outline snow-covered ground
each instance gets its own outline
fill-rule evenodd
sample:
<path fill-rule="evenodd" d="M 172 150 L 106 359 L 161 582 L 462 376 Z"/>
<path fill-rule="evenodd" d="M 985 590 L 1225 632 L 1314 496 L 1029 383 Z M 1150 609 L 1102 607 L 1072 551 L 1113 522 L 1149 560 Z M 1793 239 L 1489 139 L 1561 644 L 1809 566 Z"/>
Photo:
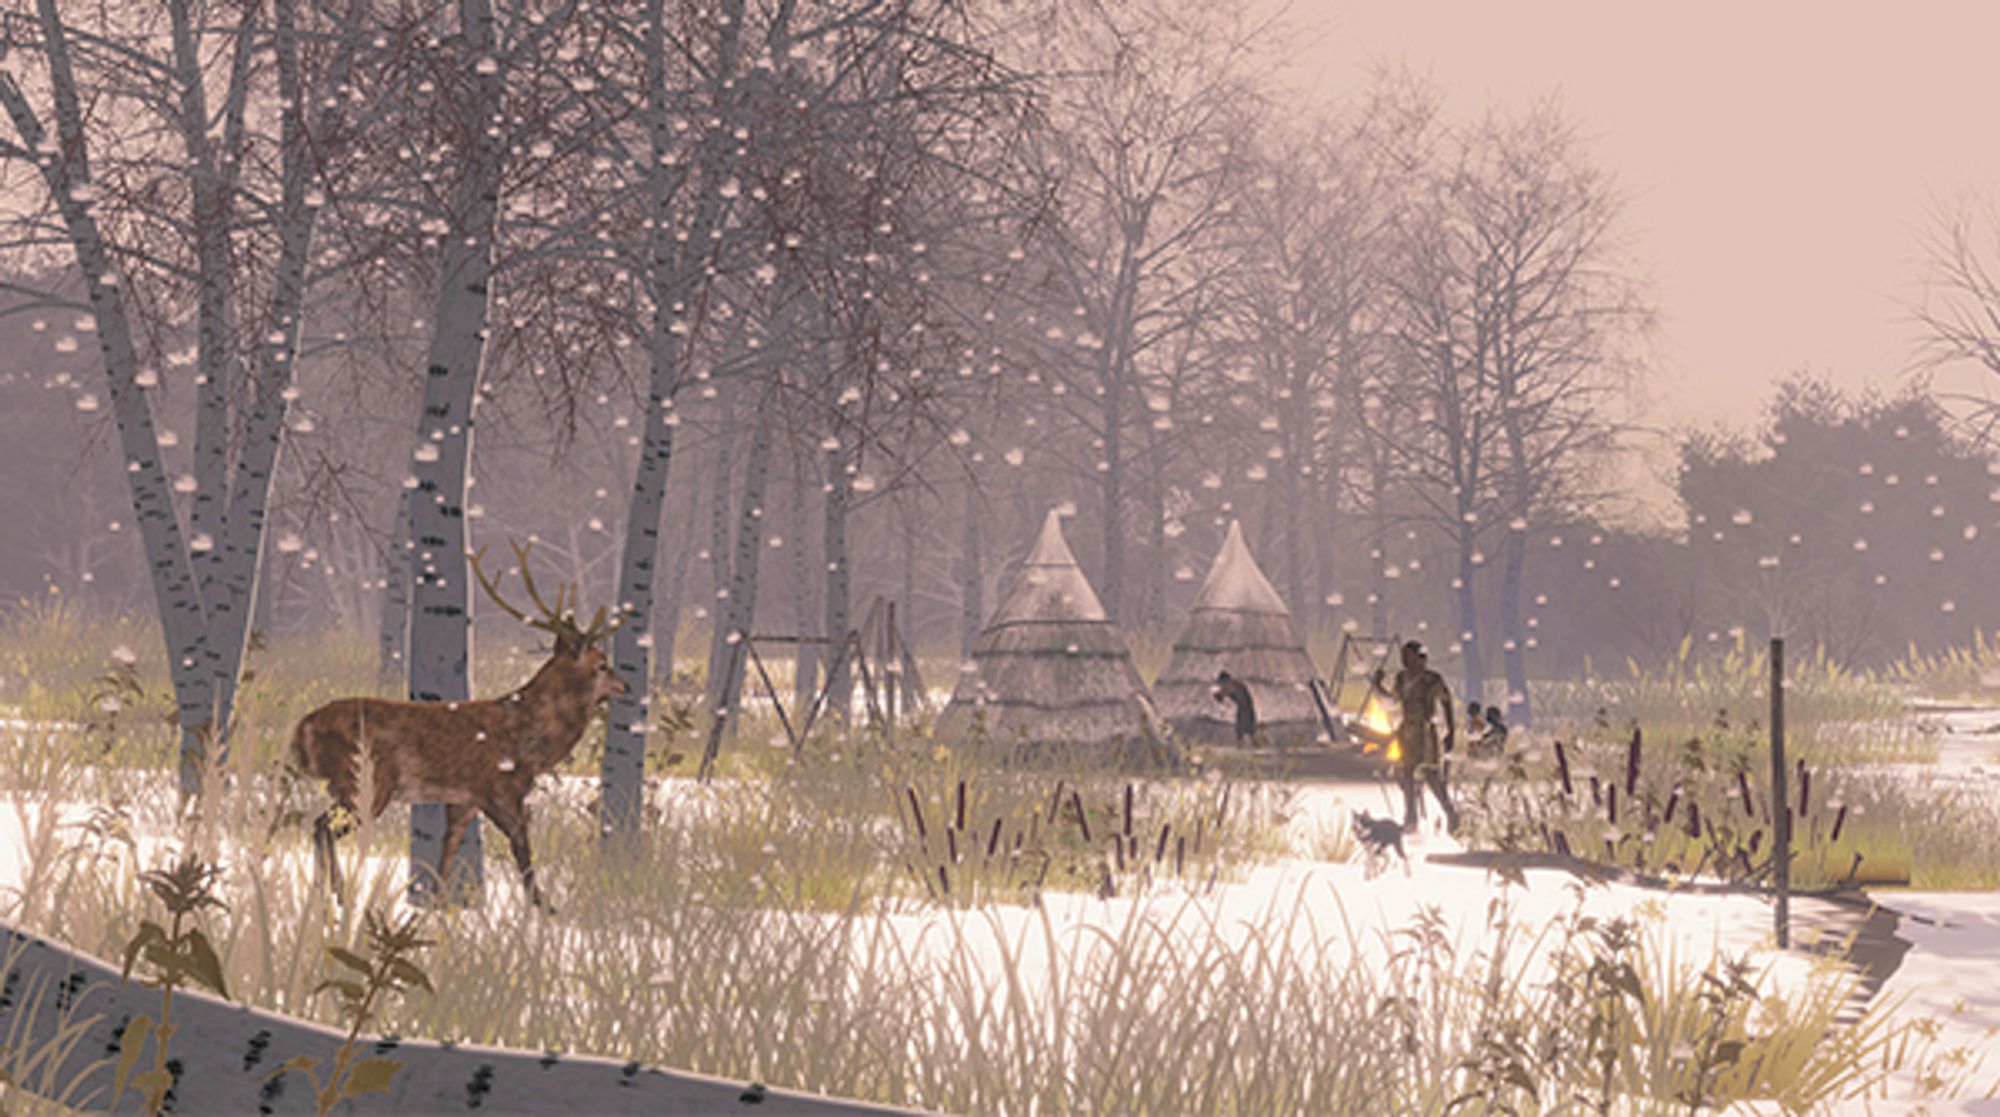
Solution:
<path fill-rule="evenodd" d="M 886 917 L 913 951 L 936 950 L 955 940 L 966 942 L 979 964 L 997 979 L 1008 955 L 1021 976 L 1031 978 L 1048 964 L 1047 943 L 1079 942 L 1089 928 L 1118 928 L 1139 914 L 1217 929 L 1235 938 L 1277 922 L 1294 928 L 1290 949 L 1321 952 L 1341 946 L 1379 960 L 1392 931 L 1408 926 L 1421 909 L 1434 911 L 1462 952 L 1476 948 L 1487 924 L 1489 902 L 1502 885 L 1481 867 L 1431 859 L 1461 850 L 1455 841 L 1433 830 L 1411 836 L 1407 874 L 1399 862 L 1371 880 L 1360 863 L 1315 862 L 1308 854 L 1317 828 L 1344 826 L 1351 809 L 1394 816 L 1399 793 L 1376 784 L 1317 784 L 1299 788 L 1292 824 L 1297 855 L 1260 866 L 1198 898 L 1173 885 L 1110 900 L 1074 894 L 1047 895 L 1042 910 L 997 907 L 971 914 L 909 913 Z M 1893 934 L 1910 945 L 1880 994 L 1910 1014 L 1937 1019 L 1945 1045 L 1978 1049 L 1984 1060 L 1982 1086 L 2000 1077 L 2000 894 L 1890 892 L 1879 898 L 1899 914 Z M 1718 951 L 1750 952 L 1781 986 L 1801 982 L 1812 964 L 1805 953 L 1774 950 L 1769 903 L 1753 896 L 1675 894 L 1616 884 L 1587 890 L 1584 909 L 1599 916 L 1643 913 L 1657 943 L 1690 967 L 1704 966 Z M 1944 740 L 1938 774 L 2000 780 L 1992 759 L 1998 738 L 1981 730 L 2000 721 L 2000 711 L 1925 714 L 1941 723 Z M 1512 887 L 1515 920 L 1525 927 L 1547 926 L 1576 905 L 1571 875 L 1554 869 L 1528 869 L 1525 887 Z M 40 812 L 0 800 L 0 890 L 18 891 L 25 881 L 24 853 Z M 1814 926 L 1853 927 L 1856 914 L 1807 898 L 1795 902 L 1795 940 L 1810 941 Z M 666 809 L 689 810 L 702 796 L 672 780 L 661 792 Z M 163 838 L 140 827 L 141 860 L 153 865 L 168 855 Z M 1964 1100 L 1927 1110 L 2000 1115 L 2000 1101 Z M 1873 1106 L 1876 1113 L 1915 1112 L 1908 1102 Z M 81 821 L 89 803 L 62 807 L 69 821 Z M 400 864 L 386 860 L 368 871 L 400 871 Z M 939 934 L 945 923 L 956 923 L 956 935 Z"/>

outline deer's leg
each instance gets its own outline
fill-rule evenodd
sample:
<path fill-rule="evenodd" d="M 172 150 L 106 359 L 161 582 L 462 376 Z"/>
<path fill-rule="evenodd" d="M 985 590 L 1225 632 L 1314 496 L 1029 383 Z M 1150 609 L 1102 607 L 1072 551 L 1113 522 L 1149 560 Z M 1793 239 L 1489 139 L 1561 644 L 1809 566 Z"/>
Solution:
<path fill-rule="evenodd" d="M 446 809 L 446 826 L 438 868 L 438 896 L 446 898 L 452 876 L 452 867 L 468 826 L 475 816 L 475 808 L 466 804 L 447 804 Z"/>
<path fill-rule="evenodd" d="M 539 909 L 552 911 L 539 890 L 534 873 L 528 827 L 528 818 L 525 803 L 503 801 L 487 804 L 483 810 L 508 840 L 530 902 Z"/>

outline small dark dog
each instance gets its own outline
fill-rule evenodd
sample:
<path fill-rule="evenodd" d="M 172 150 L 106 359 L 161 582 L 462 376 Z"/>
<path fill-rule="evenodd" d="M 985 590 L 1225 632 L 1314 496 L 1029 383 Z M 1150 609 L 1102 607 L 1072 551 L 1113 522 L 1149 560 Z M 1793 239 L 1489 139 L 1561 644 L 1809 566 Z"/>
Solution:
<path fill-rule="evenodd" d="M 1365 879 L 1372 879 L 1380 874 L 1386 866 L 1387 857 L 1391 849 L 1402 860 L 1406 875 L 1410 875 L 1410 865 L 1403 843 L 1404 827 L 1390 818 L 1375 818 L 1364 810 L 1353 815 L 1352 826 L 1354 835 L 1366 853 Z"/>

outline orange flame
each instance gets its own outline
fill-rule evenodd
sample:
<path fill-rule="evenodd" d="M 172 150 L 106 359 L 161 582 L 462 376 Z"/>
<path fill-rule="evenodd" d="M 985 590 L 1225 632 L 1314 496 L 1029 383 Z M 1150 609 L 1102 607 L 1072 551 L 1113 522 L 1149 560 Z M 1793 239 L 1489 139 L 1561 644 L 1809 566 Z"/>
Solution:
<path fill-rule="evenodd" d="M 1364 746 L 1364 752 L 1374 751 L 1378 746 L 1378 742 L 1386 741 L 1386 756 L 1392 762 L 1400 760 L 1401 752 L 1400 743 L 1394 735 L 1395 726 L 1388 708 L 1377 696 L 1371 693 L 1364 700 L 1363 706 L 1358 716 L 1361 724 L 1373 740 Z"/>

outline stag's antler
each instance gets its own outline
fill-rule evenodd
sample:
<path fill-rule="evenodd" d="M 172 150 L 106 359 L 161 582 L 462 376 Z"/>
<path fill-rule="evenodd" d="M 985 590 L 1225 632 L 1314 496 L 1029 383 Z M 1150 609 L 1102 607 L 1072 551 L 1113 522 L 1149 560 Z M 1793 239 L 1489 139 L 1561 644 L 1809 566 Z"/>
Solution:
<path fill-rule="evenodd" d="M 607 626 L 607 607 L 600 607 L 589 626 L 580 628 L 576 623 L 574 610 L 575 587 L 564 585 L 558 587 L 553 608 L 544 600 L 532 576 L 529 555 L 533 545 L 510 541 L 517 558 L 521 575 L 530 600 L 541 615 L 533 618 L 504 599 L 498 591 L 498 579 L 487 575 L 482 566 L 484 547 L 468 556 L 473 573 L 494 603 L 516 618 L 531 626 L 552 633 L 559 647 L 582 649 L 601 639 L 620 626 L 626 618 L 622 613 Z"/>

